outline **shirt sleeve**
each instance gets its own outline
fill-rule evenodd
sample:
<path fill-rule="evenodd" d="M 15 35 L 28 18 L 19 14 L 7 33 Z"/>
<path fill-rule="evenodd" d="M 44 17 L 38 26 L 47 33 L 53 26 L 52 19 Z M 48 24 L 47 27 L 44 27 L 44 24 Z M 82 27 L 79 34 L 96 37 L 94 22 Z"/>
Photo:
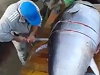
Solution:
<path fill-rule="evenodd" d="M 12 34 L 10 33 L 0 33 L 0 42 L 8 42 L 12 40 L 14 38 Z"/>
<path fill-rule="evenodd" d="M 0 22 L 0 42 L 7 42 L 11 41 L 14 37 L 11 32 L 11 26 L 3 20 Z"/>

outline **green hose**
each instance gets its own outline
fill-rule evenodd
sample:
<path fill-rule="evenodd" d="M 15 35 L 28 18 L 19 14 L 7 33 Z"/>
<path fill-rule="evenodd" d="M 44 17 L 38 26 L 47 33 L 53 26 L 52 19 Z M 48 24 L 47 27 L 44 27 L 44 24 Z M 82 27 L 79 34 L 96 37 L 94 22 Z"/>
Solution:
<path fill-rule="evenodd" d="M 75 0 L 63 0 L 66 6 L 67 7 L 72 4 Z"/>

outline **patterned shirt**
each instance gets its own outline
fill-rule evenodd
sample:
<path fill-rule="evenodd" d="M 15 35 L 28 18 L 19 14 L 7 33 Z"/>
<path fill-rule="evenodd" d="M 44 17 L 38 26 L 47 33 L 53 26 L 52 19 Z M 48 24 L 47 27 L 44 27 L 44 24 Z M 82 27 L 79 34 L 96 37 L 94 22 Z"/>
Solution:
<path fill-rule="evenodd" d="M 12 4 L 9 6 L 8 7 L 5 12 L 3 16 L 1 17 L 0 22 L 0 42 L 7 42 L 11 41 L 14 37 L 14 35 L 12 33 L 14 32 L 19 34 L 20 33 L 29 33 L 31 26 L 31 24 L 30 26 L 28 22 L 27 24 L 27 22 L 21 15 L 18 9 L 19 5 L 23 2 L 25 1 L 29 1 L 33 3 L 32 1 L 28 0 L 21 0 L 16 3 Z M 39 12 L 39 9 L 36 4 L 36 6 L 38 9 Z"/>

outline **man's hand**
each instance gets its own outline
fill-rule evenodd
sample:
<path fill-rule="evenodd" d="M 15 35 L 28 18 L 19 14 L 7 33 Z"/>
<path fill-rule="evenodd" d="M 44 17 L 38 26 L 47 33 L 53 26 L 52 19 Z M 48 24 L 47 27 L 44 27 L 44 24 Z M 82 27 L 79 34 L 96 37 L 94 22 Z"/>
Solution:
<path fill-rule="evenodd" d="M 22 36 L 14 36 L 14 39 L 12 39 L 18 42 L 27 42 L 27 38 L 26 38 Z"/>
<path fill-rule="evenodd" d="M 38 26 L 32 26 L 30 31 L 30 35 L 28 36 L 27 41 L 28 43 L 32 43 L 35 42 L 35 35 L 38 28 Z"/>
<path fill-rule="evenodd" d="M 27 39 L 28 44 L 29 43 L 31 43 L 35 42 L 35 36 L 34 35 L 30 35 Z"/>

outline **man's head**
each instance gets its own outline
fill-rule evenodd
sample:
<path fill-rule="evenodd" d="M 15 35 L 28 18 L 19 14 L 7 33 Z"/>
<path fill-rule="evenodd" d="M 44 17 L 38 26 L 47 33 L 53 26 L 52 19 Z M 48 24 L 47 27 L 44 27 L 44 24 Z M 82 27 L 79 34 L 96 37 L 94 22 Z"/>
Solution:
<path fill-rule="evenodd" d="M 22 3 L 21 3 L 19 7 L 19 10 L 21 14 L 27 21 L 29 23 L 33 26 L 38 26 L 41 22 L 41 16 L 38 8 L 34 3 L 27 1 Z"/>

